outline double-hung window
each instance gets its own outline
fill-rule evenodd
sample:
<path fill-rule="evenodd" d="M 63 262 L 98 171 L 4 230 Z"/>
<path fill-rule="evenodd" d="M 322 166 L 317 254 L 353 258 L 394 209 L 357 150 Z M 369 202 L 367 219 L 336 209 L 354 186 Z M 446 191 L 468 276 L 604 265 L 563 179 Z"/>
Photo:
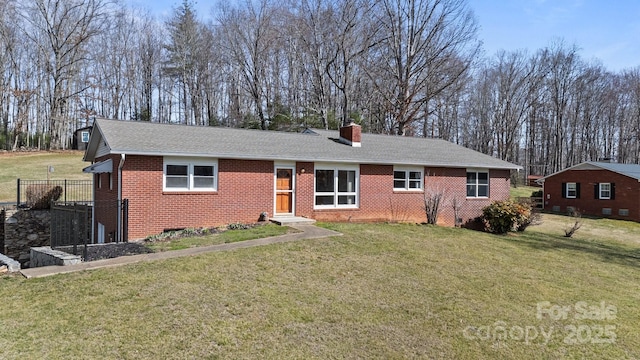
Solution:
<path fill-rule="evenodd" d="M 577 183 L 566 183 L 566 198 L 576 198 L 577 196 Z"/>
<path fill-rule="evenodd" d="M 467 182 L 466 186 L 467 190 L 467 197 L 472 198 L 484 198 L 489 196 L 489 175 L 488 170 L 467 170 Z"/>
<path fill-rule="evenodd" d="M 611 183 L 600 183 L 599 186 L 599 199 L 611 199 Z"/>
<path fill-rule="evenodd" d="M 400 191 L 414 190 L 418 191 L 423 189 L 423 170 L 418 168 L 407 169 L 399 168 L 394 168 L 393 190 Z"/>
<path fill-rule="evenodd" d="M 213 191 L 217 190 L 217 160 L 194 160 L 175 158 L 164 158 L 164 172 L 163 191 Z"/>
<path fill-rule="evenodd" d="M 321 165 L 316 164 L 315 168 L 314 193 L 314 204 L 315 208 L 358 208 L 359 180 L 359 171 L 357 166 Z"/>

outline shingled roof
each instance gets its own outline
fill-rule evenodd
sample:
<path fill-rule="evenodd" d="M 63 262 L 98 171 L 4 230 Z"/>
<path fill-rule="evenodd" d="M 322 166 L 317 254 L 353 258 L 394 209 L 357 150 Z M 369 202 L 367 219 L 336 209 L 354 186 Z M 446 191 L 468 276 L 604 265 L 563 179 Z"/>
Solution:
<path fill-rule="evenodd" d="M 570 170 L 593 170 L 602 169 L 611 171 L 640 181 L 640 165 L 636 164 L 624 164 L 620 163 L 600 162 L 587 161 L 573 166 L 560 171 L 549 175 L 543 178 L 544 179 L 548 178 L 557 174 Z"/>
<path fill-rule="evenodd" d="M 109 154 L 206 157 L 284 161 L 300 161 L 429 166 L 436 167 L 466 167 L 500 169 L 521 169 L 519 166 L 443 140 L 383 135 L 362 134 L 362 147 L 351 147 L 338 141 L 339 131 L 314 130 L 303 133 L 297 133 L 241 129 L 220 127 L 204 127 L 101 119 L 97 119 L 83 160 L 93 162 L 99 157 Z"/>

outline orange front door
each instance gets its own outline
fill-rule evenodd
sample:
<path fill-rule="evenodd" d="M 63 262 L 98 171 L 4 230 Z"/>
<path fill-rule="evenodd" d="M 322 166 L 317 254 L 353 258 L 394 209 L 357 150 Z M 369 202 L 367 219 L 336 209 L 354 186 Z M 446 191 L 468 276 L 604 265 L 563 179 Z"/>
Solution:
<path fill-rule="evenodd" d="M 278 168 L 280 169 L 276 169 L 276 214 L 292 213 L 293 209 L 292 207 L 293 201 L 293 169 Z"/>

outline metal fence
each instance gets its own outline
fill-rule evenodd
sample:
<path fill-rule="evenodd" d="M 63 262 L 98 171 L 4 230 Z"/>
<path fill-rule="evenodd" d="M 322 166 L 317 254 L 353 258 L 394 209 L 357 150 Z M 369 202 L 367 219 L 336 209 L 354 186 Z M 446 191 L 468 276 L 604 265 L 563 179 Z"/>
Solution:
<path fill-rule="evenodd" d="M 77 203 L 53 203 L 51 207 L 50 244 L 52 248 L 67 247 L 71 247 L 73 255 L 78 255 L 78 247 L 82 247 L 83 258 L 87 259 L 87 245 L 91 242 L 92 216 L 93 206 L 89 204 Z"/>
<path fill-rule="evenodd" d="M 110 201 L 88 202 L 71 202 L 67 203 L 59 201 L 52 203 L 51 208 L 50 243 L 52 247 L 78 255 L 82 253 L 83 259 L 87 260 L 87 246 L 92 243 L 92 230 L 97 230 L 92 227 L 93 216 L 96 215 L 96 221 L 102 221 L 107 228 L 107 234 L 103 234 L 104 242 L 128 242 L 128 199 L 121 201 L 114 200 Z M 94 233 L 93 242 L 98 242 L 97 233 Z M 116 238 L 117 231 L 122 235 L 121 239 Z"/>
<path fill-rule="evenodd" d="M 62 189 L 62 193 L 58 201 L 65 202 L 88 202 L 92 201 L 92 194 L 93 180 L 27 180 L 17 179 L 17 206 L 24 206 L 28 200 L 27 193 L 30 187 L 49 187 L 60 186 Z"/>

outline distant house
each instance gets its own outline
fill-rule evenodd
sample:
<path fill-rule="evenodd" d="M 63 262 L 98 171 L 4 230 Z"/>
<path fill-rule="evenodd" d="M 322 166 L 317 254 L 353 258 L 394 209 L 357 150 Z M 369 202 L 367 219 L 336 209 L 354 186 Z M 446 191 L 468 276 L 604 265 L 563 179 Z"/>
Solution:
<path fill-rule="evenodd" d="M 528 175 L 526 179 L 527 180 L 526 183 L 527 186 L 536 187 L 541 187 L 541 185 L 540 180 L 544 177 L 541 175 Z"/>
<path fill-rule="evenodd" d="M 544 208 L 551 211 L 564 213 L 572 210 L 576 210 L 585 215 L 640 221 L 640 165 L 634 164 L 624 164 L 604 162 L 584 162 L 543 178 Z"/>
<path fill-rule="evenodd" d="M 449 225 L 455 224 L 452 202 L 455 197 L 459 206 L 458 221 L 467 222 L 481 215 L 481 209 L 492 201 L 509 198 L 510 172 L 521 167 L 442 140 L 363 134 L 359 125 L 352 124 L 337 131 L 307 130 L 303 133 L 293 133 L 213 127 L 202 127 L 97 119 L 83 160 L 93 163 L 84 171 L 94 173 L 95 202 L 128 200 L 128 218 L 120 216 L 115 221 L 97 208 L 95 212 L 96 242 L 122 238 L 118 226 L 128 220 L 128 238 L 136 239 L 159 233 L 167 229 L 214 226 L 236 222 L 255 222 L 263 212 L 271 218 L 298 216 L 327 221 L 382 221 L 425 222 L 424 195 L 437 190 L 445 195 L 438 223 Z"/>
<path fill-rule="evenodd" d="M 72 140 L 72 149 L 77 150 L 86 150 L 87 145 L 89 141 L 91 132 L 92 130 L 92 126 L 85 127 L 76 129 Z"/>

